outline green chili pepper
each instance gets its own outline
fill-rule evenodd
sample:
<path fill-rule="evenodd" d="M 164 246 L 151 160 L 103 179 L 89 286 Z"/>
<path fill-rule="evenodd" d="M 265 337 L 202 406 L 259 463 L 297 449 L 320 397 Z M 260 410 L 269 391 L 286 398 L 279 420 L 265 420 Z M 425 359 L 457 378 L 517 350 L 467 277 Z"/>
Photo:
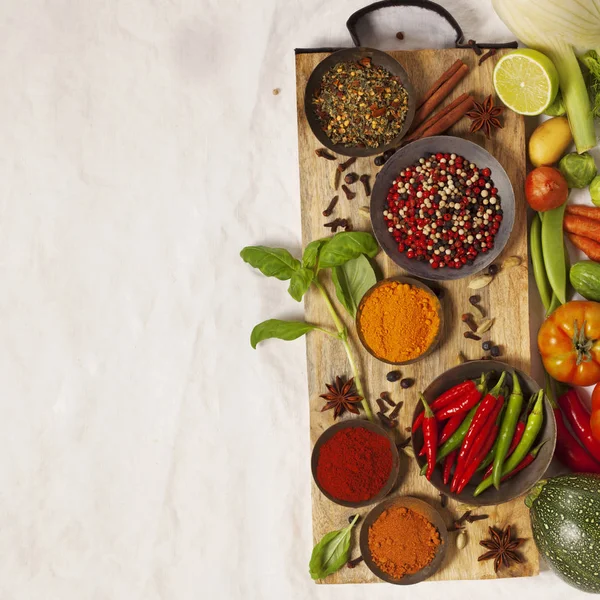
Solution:
<path fill-rule="evenodd" d="M 479 403 L 471 409 L 467 414 L 465 418 L 459 427 L 446 441 L 439 449 L 436 459 L 436 463 L 442 460 L 455 449 L 459 448 L 466 434 L 469 429 L 476 411 L 479 405 Z M 428 463 L 425 463 L 420 471 L 423 476 L 427 470 Z"/>
<path fill-rule="evenodd" d="M 547 310 L 546 312 L 546 316 L 548 316 L 554 312 L 561 304 L 556 295 L 556 294 L 552 293 L 552 297 L 550 305 Z"/>
<path fill-rule="evenodd" d="M 494 463 L 492 475 L 492 480 L 495 488 L 499 489 L 503 465 L 515 431 L 520 415 L 523 403 L 523 396 L 519 380 L 517 374 L 513 371 L 513 388 L 508 400 L 505 415 L 501 424 L 497 442 L 497 449 L 494 458 Z"/>
<path fill-rule="evenodd" d="M 551 304 L 552 294 L 552 289 L 548 280 L 544 264 L 544 259 L 542 249 L 542 221 L 539 213 L 534 216 L 531 224 L 530 233 L 530 250 L 534 276 L 540 297 L 547 313 Z"/>
<path fill-rule="evenodd" d="M 542 250 L 545 268 L 549 283 L 561 304 L 566 303 L 566 293 L 567 273 L 566 268 L 564 243 L 556 243 L 563 240 L 563 220 L 566 204 L 546 212 L 543 220 L 541 236 L 542 242 Z"/>
<path fill-rule="evenodd" d="M 524 433 L 522 438 L 515 450 L 505 462 L 502 468 L 502 476 L 506 475 L 516 468 L 527 455 L 539 433 L 543 423 L 543 411 L 544 393 L 542 389 L 538 393 L 533 409 L 529 415 Z M 482 481 L 472 495 L 476 497 L 491 486 L 493 481 L 491 476 Z"/>

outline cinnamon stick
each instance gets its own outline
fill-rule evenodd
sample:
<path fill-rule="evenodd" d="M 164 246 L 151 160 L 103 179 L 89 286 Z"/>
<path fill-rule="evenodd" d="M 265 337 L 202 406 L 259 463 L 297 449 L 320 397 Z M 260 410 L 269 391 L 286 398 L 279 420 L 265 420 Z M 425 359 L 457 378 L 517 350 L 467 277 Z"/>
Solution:
<path fill-rule="evenodd" d="M 433 111 L 454 89 L 461 79 L 465 77 L 469 70 L 469 67 L 463 63 L 451 76 L 447 78 L 429 98 L 424 102 L 420 106 L 416 113 L 413 121 L 412 128 L 417 128 Z"/>
<path fill-rule="evenodd" d="M 464 93 L 424 122 L 406 138 L 406 142 L 410 142 L 420 138 L 423 132 L 449 113 L 456 107 L 466 100 L 469 96 L 468 94 Z"/>
<path fill-rule="evenodd" d="M 462 60 L 457 59 L 449 69 L 441 75 L 426 93 L 422 99 L 417 109 L 418 111 L 426 101 L 430 99 L 433 94 L 438 90 L 440 86 L 444 83 L 453 75 L 457 72 L 460 67 L 464 64 Z"/>
<path fill-rule="evenodd" d="M 465 116 L 465 114 L 473 108 L 474 100 L 472 96 L 468 96 L 466 99 L 429 127 L 422 133 L 420 139 L 442 134 Z"/>

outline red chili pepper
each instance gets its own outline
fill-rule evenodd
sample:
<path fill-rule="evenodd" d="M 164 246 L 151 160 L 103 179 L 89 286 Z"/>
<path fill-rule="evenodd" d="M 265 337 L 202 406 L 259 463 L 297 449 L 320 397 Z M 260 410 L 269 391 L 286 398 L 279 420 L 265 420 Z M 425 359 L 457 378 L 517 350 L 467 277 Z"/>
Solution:
<path fill-rule="evenodd" d="M 430 480 L 434 470 L 436 461 L 438 434 L 437 431 L 437 422 L 433 412 L 427 403 L 427 402 L 422 393 L 421 392 L 420 397 L 424 407 L 423 431 L 424 443 L 428 464 L 426 475 L 427 479 Z"/>
<path fill-rule="evenodd" d="M 525 468 L 534 461 L 541 448 L 546 442 L 545 440 L 535 448 L 531 450 L 519 464 L 509 473 L 505 475 L 501 478 L 501 482 L 502 482 L 512 477 Z"/>
<path fill-rule="evenodd" d="M 443 482 L 446 486 L 450 479 L 452 469 L 455 463 L 458 452 L 458 450 L 454 450 L 444 459 L 443 474 Z"/>
<path fill-rule="evenodd" d="M 458 456 L 452 486 L 456 486 L 459 482 L 466 466 L 466 461 L 472 446 L 483 427 L 496 406 L 497 402 L 496 395 L 499 395 L 501 390 L 506 373 L 503 372 L 496 386 L 486 396 L 477 409 L 470 427 L 462 443 Z"/>
<path fill-rule="evenodd" d="M 519 420 L 516 427 L 511 444 L 507 453 L 506 458 L 508 458 L 513 452 L 521 440 L 522 437 L 525 430 L 525 423 L 523 420 Z M 493 464 L 490 464 L 482 478 L 486 479 L 492 474 L 493 468 Z"/>
<path fill-rule="evenodd" d="M 588 452 L 592 455 L 595 460 L 600 461 L 600 442 L 595 439 L 592 433 L 590 422 L 590 416 L 577 394 L 575 390 L 571 388 L 558 399 L 558 403 L 562 409 L 574 432 Z"/>
<path fill-rule="evenodd" d="M 453 403 L 445 407 L 436 413 L 436 419 L 442 421 L 467 411 L 477 404 L 481 398 L 481 392 L 478 390 L 467 393 L 460 399 Z"/>
<path fill-rule="evenodd" d="M 474 381 L 468 380 L 457 385 L 451 388 L 439 396 L 429 407 L 434 411 L 438 411 L 445 406 L 459 398 L 464 394 L 476 389 L 476 385 Z M 425 414 L 421 412 L 413 424 L 413 433 L 415 433 L 421 425 Z"/>
<path fill-rule="evenodd" d="M 464 419 L 464 414 L 457 414 L 448 420 L 443 430 L 439 441 L 439 445 L 443 444 L 460 426 Z"/>
<path fill-rule="evenodd" d="M 600 474 L 600 465 L 578 442 L 574 436 L 567 427 L 560 409 L 557 406 L 553 408 L 557 427 L 557 438 L 555 454 L 559 461 L 569 468 L 574 472 L 591 473 L 595 473 Z"/>

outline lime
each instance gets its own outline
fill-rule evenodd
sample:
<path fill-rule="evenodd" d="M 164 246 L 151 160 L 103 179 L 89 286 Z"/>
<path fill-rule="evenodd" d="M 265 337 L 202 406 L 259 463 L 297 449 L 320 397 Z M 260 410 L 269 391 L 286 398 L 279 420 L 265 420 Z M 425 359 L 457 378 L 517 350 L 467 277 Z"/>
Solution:
<path fill-rule="evenodd" d="M 493 80 L 496 92 L 504 104 L 518 114 L 529 115 L 537 115 L 542 113 L 554 100 L 558 92 L 559 82 L 558 74 L 554 65 L 550 59 L 540 52 L 532 49 L 519 49 L 501 57 L 494 69 Z"/>

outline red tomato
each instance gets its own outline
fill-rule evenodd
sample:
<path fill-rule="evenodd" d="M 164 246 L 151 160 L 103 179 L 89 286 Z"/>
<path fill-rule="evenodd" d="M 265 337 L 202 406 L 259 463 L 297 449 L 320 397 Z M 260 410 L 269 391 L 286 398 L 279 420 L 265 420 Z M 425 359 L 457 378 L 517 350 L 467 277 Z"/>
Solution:
<path fill-rule="evenodd" d="M 526 178 L 525 189 L 525 193 L 527 201 L 534 210 L 542 212 L 556 208 L 560 206 L 566 202 L 568 195 L 568 186 L 564 177 L 558 169 L 547 166 L 542 166 L 532 170 Z"/>
<path fill-rule="evenodd" d="M 592 432 L 595 438 L 600 442 L 600 383 L 594 389 L 592 396 L 592 407 L 591 424 Z"/>
<path fill-rule="evenodd" d="M 542 325 L 538 333 L 538 346 L 546 371 L 556 380 L 578 386 L 588 386 L 600 382 L 600 303 L 589 301 L 570 301 L 555 310 Z"/>

